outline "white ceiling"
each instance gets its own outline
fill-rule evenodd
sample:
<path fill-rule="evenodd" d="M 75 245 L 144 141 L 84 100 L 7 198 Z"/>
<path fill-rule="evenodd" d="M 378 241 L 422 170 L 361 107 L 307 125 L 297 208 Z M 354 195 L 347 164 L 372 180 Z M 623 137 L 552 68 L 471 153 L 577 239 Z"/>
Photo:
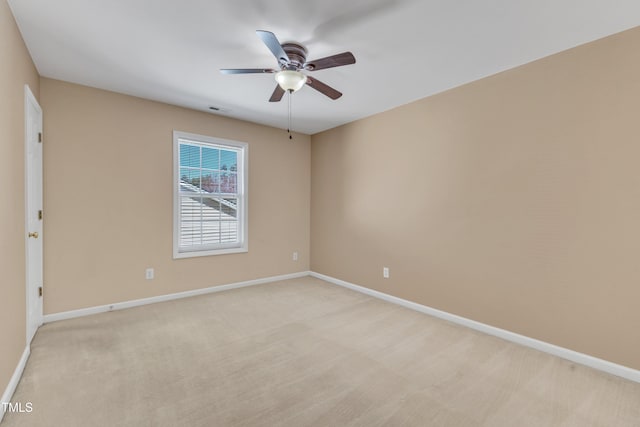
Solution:
<path fill-rule="evenodd" d="M 43 76 L 77 83 L 205 111 L 212 105 L 224 109 L 223 115 L 282 128 L 287 126 L 286 96 L 280 104 L 267 102 L 275 86 L 272 74 L 221 75 L 219 68 L 273 68 L 277 61 L 255 33 L 256 28 L 274 32 L 281 42 L 294 41 L 304 44 L 309 50 L 308 60 L 348 51 L 354 52 L 357 64 L 310 73 L 317 78 L 343 92 L 344 96 L 334 102 L 307 86 L 293 95 L 293 129 L 311 134 L 371 115 L 611 34 L 640 25 L 640 0 L 630 0 L 235 0 L 8 0 L 39 73 Z"/>

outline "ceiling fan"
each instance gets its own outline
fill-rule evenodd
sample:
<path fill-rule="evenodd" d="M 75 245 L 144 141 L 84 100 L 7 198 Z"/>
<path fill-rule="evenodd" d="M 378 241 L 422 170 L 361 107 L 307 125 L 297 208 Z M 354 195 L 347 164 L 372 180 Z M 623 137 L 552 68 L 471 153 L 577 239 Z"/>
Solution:
<path fill-rule="evenodd" d="M 281 44 L 272 32 L 257 29 L 256 33 L 277 59 L 279 69 L 220 69 L 222 74 L 244 74 L 275 73 L 275 78 L 278 83 L 268 102 L 279 102 L 286 91 L 292 93 L 300 89 L 305 83 L 316 90 L 334 100 L 341 97 L 342 93 L 314 78 L 306 75 L 301 71 L 314 71 L 352 64 L 356 62 L 355 58 L 351 52 L 346 52 L 319 59 L 306 61 L 307 50 L 303 45 L 290 42 Z"/>

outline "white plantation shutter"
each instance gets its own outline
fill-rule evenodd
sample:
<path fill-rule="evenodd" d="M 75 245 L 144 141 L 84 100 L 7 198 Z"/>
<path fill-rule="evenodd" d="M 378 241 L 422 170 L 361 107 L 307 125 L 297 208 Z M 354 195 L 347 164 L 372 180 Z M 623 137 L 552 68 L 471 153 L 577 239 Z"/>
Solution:
<path fill-rule="evenodd" d="M 247 144 L 180 132 L 175 131 L 174 139 L 174 257 L 210 255 L 234 252 L 243 252 L 247 250 L 246 227 L 246 210 Z"/>

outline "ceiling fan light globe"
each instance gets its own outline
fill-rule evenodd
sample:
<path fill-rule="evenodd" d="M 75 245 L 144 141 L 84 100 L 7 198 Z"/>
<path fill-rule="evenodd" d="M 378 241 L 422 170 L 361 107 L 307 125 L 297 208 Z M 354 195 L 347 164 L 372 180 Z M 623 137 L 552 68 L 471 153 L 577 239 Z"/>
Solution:
<path fill-rule="evenodd" d="M 305 83 L 307 79 L 306 75 L 298 71 L 290 70 L 283 70 L 275 73 L 275 79 L 282 89 L 286 91 L 295 92 L 301 88 Z"/>

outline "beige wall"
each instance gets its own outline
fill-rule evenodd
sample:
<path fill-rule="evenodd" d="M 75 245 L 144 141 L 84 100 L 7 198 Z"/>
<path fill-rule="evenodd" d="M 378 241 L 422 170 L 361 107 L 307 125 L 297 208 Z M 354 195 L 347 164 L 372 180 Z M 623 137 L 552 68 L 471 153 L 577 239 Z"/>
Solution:
<path fill-rule="evenodd" d="M 45 252 L 45 314 L 63 311 L 308 270 L 309 266 L 310 142 L 308 136 L 298 135 L 290 142 L 285 131 L 105 91 L 44 78 L 41 82 L 41 102 L 44 110 Z M 172 152 L 172 133 L 173 129 L 182 131 L 249 142 L 249 253 L 172 260 Z M 155 279 L 147 282 L 144 273 L 147 267 L 155 268 Z M 291 261 L 294 249 L 300 252 L 299 262 Z"/>
<path fill-rule="evenodd" d="M 24 171 L 24 85 L 28 84 L 34 94 L 38 98 L 39 88 L 38 75 L 16 25 L 10 10 L 5 0 L 0 0 L 0 250 L 0 323 L 2 330 L 0 341 L 0 395 L 2 395 L 25 348 L 26 342 L 25 257 L 25 229 L 24 194 L 25 188 Z"/>
<path fill-rule="evenodd" d="M 640 28 L 628 31 L 312 137 L 312 214 L 311 218 L 312 270 L 466 317 L 635 368 L 640 369 L 640 53 Z M 391 279 L 382 280 L 382 266 L 390 267 Z"/>

